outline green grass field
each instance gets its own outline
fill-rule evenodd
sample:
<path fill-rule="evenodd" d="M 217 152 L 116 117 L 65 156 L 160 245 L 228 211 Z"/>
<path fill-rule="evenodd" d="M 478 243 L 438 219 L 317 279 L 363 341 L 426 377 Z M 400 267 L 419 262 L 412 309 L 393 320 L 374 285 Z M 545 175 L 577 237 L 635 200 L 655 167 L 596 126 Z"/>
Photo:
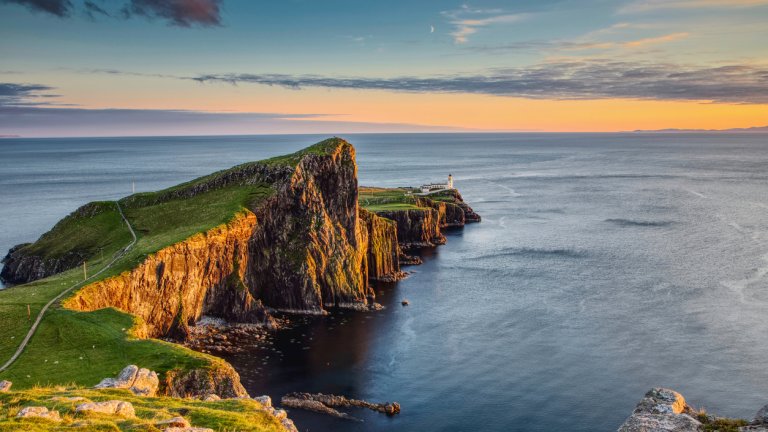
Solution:
<path fill-rule="evenodd" d="M 415 209 L 419 208 L 414 197 L 408 194 L 411 190 L 403 188 L 384 188 L 362 187 L 359 190 L 359 195 L 358 199 L 360 206 L 372 212 Z"/>
<path fill-rule="evenodd" d="M 262 406 L 258 401 L 247 399 L 231 399 L 207 402 L 193 400 L 161 397 L 138 397 L 126 390 L 92 390 L 74 387 L 60 387 L 56 388 L 35 388 L 7 393 L 0 393 L 0 432 L 18 431 L 41 432 L 61 429 L 93 432 L 98 431 L 131 431 L 160 432 L 155 423 L 178 416 L 183 416 L 195 427 L 207 427 L 217 431 L 242 432 L 270 432 L 283 430 L 276 419 L 264 411 Z M 75 413 L 75 407 L 83 401 L 68 401 L 63 398 L 83 397 L 90 401 L 120 400 L 130 402 L 136 411 L 136 419 L 125 419 L 112 416 Z M 40 419 L 16 419 L 15 415 L 25 406 L 44 406 L 58 411 L 63 419 L 58 425 L 49 421 Z"/>

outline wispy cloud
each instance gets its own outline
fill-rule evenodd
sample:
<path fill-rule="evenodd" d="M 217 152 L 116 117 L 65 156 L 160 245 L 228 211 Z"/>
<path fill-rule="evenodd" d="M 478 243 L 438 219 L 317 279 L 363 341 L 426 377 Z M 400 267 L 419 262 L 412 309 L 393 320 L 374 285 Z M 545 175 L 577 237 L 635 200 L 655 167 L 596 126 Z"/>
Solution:
<path fill-rule="evenodd" d="M 170 24 L 182 27 L 189 27 L 193 25 L 208 26 L 217 26 L 221 25 L 221 4 L 222 0 L 130 0 L 130 2 L 123 10 L 127 16 L 138 15 L 150 18 L 159 18 L 168 20 Z"/>
<path fill-rule="evenodd" d="M 453 38 L 455 43 L 460 44 L 466 43 L 471 35 L 475 34 L 482 28 L 498 24 L 506 24 L 518 22 L 527 16 L 524 14 L 510 14 L 498 9 L 475 9 L 463 4 L 461 8 L 454 10 L 441 12 L 448 19 L 450 24 L 454 26 L 454 30 L 450 33 Z"/>
<path fill-rule="evenodd" d="M 59 17 L 66 17 L 71 11 L 73 6 L 70 0 L 0 0 L 0 3 L 13 4 L 17 4 L 25 6 L 33 11 L 39 12 L 43 12 L 58 16 Z"/>
<path fill-rule="evenodd" d="M 40 99 L 54 98 L 59 96 L 49 92 L 55 89 L 46 85 L 34 84 L 0 83 L 0 107 L 38 105 L 48 105 L 49 103 Z"/>
<path fill-rule="evenodd" d="M 768 5 L 768 0 L 634 0 L 619 9 L 619 13 L 637 13 L 657 10 L 670 9 L 716 8 L 741 8 Z"/>
<path fill-rule="evenodd" d="M 222 0 L 124 0 L 118 9 L 109 9 L 104 1 L 99 2 L 91 0 L 86 0 L 76 5 L 70 0 L 0 0 L 0 3 L 22 5 L 33 11 L 47 13 L 63 18 L 68 17 L 77 11 L 94 20 L 97 16 L 130 18 L 136 16 L 140 16 L 151 19 L 157 18 L 165 21 L 172 25 L 181 27 L 204 26 L 202 27 L 220 26 L 222 22 L 221 13 Z"/>
<path fill-rule="evenodd" d="M 299 89 L 305 87 L 380 90 L 425 93 L 466 93 L 538 99 L 606 99 L 617 98 L 651 100 L 701 101 L 720 103 L 737 103 L 768 104 L 768 65 L 739 64 L 717 67 L 705 67 L 675 64 L 661 64 L 590 59 L 586 60 L 554 61 L 521 68 L 493 69 L 481 74 L 421 77 L 407 76 L 390 78 L 338 77 L 310 75 L 258 74 L 223 74 L 203 75 L 193 78 L 199 82 L 248 83 Z"/>
<path fill-rule="evenodd" d="M 635 48 L 650 45 L 665 43 L 671 42 L 687 38 L 691 35 L 686 32 L 679 32 L 661 36 L 644 38 L 635 40 L 629 41 L 622 43 L 623 46 Z"/>

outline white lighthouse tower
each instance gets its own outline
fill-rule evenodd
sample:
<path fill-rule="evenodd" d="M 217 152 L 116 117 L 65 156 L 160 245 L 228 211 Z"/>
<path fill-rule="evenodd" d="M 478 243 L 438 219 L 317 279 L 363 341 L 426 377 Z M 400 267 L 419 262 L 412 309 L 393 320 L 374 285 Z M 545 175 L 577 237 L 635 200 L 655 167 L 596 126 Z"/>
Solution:
<path fill-rule="evenodd" d="M 448 176 L 448 180 L 447 185 L 448 189 L 452 189 L 454 188 L 453 179 L 452 175 L 450 173 Z"/>

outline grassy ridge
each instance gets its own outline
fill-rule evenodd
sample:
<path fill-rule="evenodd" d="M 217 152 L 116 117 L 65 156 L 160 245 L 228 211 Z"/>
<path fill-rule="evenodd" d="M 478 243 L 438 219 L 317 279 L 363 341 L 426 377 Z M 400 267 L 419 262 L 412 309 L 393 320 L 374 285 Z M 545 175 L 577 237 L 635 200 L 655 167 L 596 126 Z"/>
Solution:
<path fill-rule="evenodd" d="M 134 324 L 132 316 L 112 309 L 89 312 L 79 312 L 63 309 L 56 304 L 47 314 L 22 355 L 7 371 L 0 373 L 0 379 L 12 379 L 15 388 L 29 388 L 37 384 L 57 384 L 76 383 L 90 385 L 107 376 L 113 376 L 127 364 L 133 363 L 162 373 L 174 368 L 213 367 L 219 359 L 191 351 L 179 346 L 155 340 L 138 340 L 131 338 L 129 330 Z M 249 163 L 215 173 L 157 192 L 135 194 L 119 201 L 137 236 L 136 245 L 110 268 L 99 276 L 100 280 L 134 268 L 150 254 L 230 221 L 241 211 L 256 208 L 275 192 L 270 184 L 236 184 L 218 181 L 231 174 L 259 165 L 293 167 L 307 154 L 325 155 L 348 143 L 338 139 L 329 139 L 295 153 L 258 162 Z M 112 255 L 131 242 L 130 233 L 121 218 L 114 202 L 90 203 L 63 220 L 28 248 L 32 251 L 56 256 L 80 250 L 92 274 L 112 259 Z M 31 306 L 32 320 L 46 302 L 82 279 L 82 269 L 76 268 L 40 281 L 0 291 L 0 362 L 8 360 L 32 324 L 27 318 L 27 305 Z M 204 184 L 217 185 L 214 189 L 181 198 L 175 192 L 191 189 Z"/>
<path fill-rule="evenodd" d="M 235 399 L 207 402 L 193 400 L 162 397 L 138 397 L 126 390 L 94 390 L 72 387 L 61 387 L 57 388 L 35 388 L 18 392 L 0 393 L 0 431 L 22 431 L 39 432 L 50 431 L 55 424 L 48 421 L 36 419 L 16 419 L 15 415 L 22 408 L 28 406 L 42 406 L 59 411 L 64 421 L 58 427 L 82 431 L 160 431 L 153 424 L 178 416 L 184 416 L 194 427 L 205 427 L 220 431 L 239 431 L 270 432 L 283 430 L 276 419 L 265 412 L 259 402 L 248 399 Z M 84 397 L 93 402 L 112 400 L 120 400 L 130 402 L 136 411 L 136 419 L 124 419 L 112 416 L 75 414 L 75 408 L 80 402 L 63 400 L 72 397 Z M 83 426 L 73 428 L 72 424 L 78 422 Z"/>
<path fill-rule="evenodd" d="M 220 360 L 175 345 L 155 340 L 136 340 L 128 333 L 134 323 L 133 316 L 111 309 L 88 312 L 77 312 L 56 307 L 50 310 L 22 355 L 7 371 L 0 373 L 0 379 L 13 380 L 15 388 L 29 388 L 35 385 L 74 383 L 92 385 L 107 376 L 113 376 L 129 363 L 138 364 L 161 373 L 174 368 L 211 367 Z M 274 192 L 269 184 L 235 185 L 202 193 L 189 198 L 158 201 L 158 197 L 168 191 L 133 195 L 120 201 L 125 213 L 139 240 L 130 251 L 100 276 L 99 280 L 127 271 L 144 261 L 149 254 L 230 221 L 240 211 L 255 208 Z M 43 243 L 32 245 L 41 248 L 54 241 L 67 244 L 66 248 L 85 250 L 87 245 L 99 245 L 102 249 L 90 247 L 89 271 L 95 271 L 111 259 L 113 253 L 130 243 L 130 233 L 117 212 L 115 203 L 99 203 L 105 210 L 94 217 L 67 218 L 40 239 Z M 30 327 L 26 304 L 30 305 L 33 320 L 44 303 L 83 278 L 82 269 L 77 268 L 46 279 L 0 291 L 0 327 L 3 331 L 0 337 L 0 362 L 9 358 Z M 78 235 L 79 231 L 94 235 Z M 101 244 L 92 240 L 102 238 Z"/>

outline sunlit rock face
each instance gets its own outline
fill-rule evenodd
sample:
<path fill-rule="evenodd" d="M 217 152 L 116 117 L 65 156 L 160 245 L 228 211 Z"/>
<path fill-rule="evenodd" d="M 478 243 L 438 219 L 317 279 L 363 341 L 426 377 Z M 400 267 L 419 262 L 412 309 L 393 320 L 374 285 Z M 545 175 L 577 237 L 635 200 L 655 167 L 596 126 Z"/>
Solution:
<path fill-rule="evenodd" d="M 379 276 L 399 271 L 396 257 L 398 252 L 394 226 L 375 215 L 361 220 L 357 199 L 357 170 L 354 147 L 342 140 L 337 140 L 326 152 L 305 154 L 292 171 L 286 172 L 284 167 L 265 169 L 247 168 L 248 172 L 231 172 L 228 180 L 246 184 L 269 180 L 276 193 L 251 211 L 245 209 L 226 224 L 196 235 L 152 254 L 134 269 L 85 287 L 66 302 L 66 306 L 79 310 L 94 310 L 106 307 L 116 307 L 140 317 L 140 323 L 134 331 L 138 337 L 156 337 L 170 335 L 183 338 L 189 325 L 205 314 L 240 322 L 269 322 L 268 308 L 321 314 L 329 307 L 365 307 L 374 296 L 368 285 L 368 274 Z M 215 189 L 216 185 L 195 185 L 200 192 Z M 369 258 L 375 267 L 369 270 Z M 182 191 L 192 195 L 196 191 Z"/>

